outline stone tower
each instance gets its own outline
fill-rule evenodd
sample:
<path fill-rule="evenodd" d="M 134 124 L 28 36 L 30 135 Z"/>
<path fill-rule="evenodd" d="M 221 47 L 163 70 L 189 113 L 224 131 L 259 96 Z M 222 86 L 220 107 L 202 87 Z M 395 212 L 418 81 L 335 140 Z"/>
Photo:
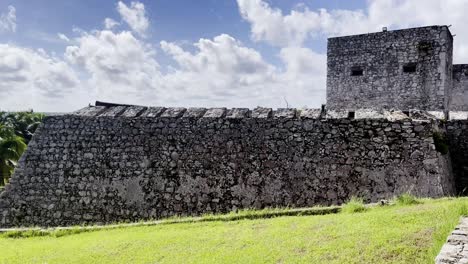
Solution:
<path fill-rule="evenodd" d="M 328 38 L 327 63 L 327 108 L 334 110 L 346 110 L 353 111 L 360 108 L 381 109 L 394 109 L 403 110 L 416 109 L 432 111 L 448 111 L 452 87 L 452 68 L 453 38 L 447 26 L 430 26 L 424 27 L 390 31 L 350 36 Z"/>
<path fill-rule="evenodd" d="M 468 64 L 454 64 L 453 67 L 453 81 L 452 98 L 450 102 L 450 111 L 468 111 Z"/>

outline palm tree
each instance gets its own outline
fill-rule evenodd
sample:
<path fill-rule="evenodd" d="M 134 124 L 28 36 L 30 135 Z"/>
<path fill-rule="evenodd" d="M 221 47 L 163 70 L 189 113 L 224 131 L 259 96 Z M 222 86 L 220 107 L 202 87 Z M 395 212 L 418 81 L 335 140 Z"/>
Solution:
<path fill-rule="evenodd" d="M 35 113 L 31 112 L 16 112 L 14 113 L 0 112 L 0 185 L 3 185 L 7 183 L 15 168 L 19 159 L 25 150 L 35 131 L 43 119 L 44 115 L 39 113 Z"/>
<path fill-rule="evenodd" d="M 1 178 L 0 185 L 3 185 L 7 183 L 13 171 L 17 164 L 17 162 L 26 149 L 26 145 L 25 140 L 21 137 L 15 134 L 14 129 L 11 127 L 0 123 L 0 174 Z"/>
<path fill-rule="evenodd" d="M 14 128 L 15 134 L 25 139 L 25 143 L 28 144 L 32 137 L 35 131 L 42 121 L 44 117 L 44 114 L 29 112 L 17 112 L 15 113 L 0 113 L 0 123 L 6 124 Z"/>

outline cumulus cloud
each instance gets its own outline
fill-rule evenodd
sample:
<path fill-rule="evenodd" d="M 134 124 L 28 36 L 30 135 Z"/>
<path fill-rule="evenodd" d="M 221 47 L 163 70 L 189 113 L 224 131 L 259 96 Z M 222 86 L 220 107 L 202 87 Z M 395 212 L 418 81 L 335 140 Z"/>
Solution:
<path fill-rule="evenodd" d="M 452 0 L 443 1 L 433 0 L 369 0 L 364 10 L 350 10 L 338 9 L 332 10 L 320 9 L 313 11 L 302 4 L 298 10 L 293 10 L 288 14 L 284 14 L 280 9 L 271 7 L 264 0 L 237 0 L 240 12 L 243 18 L 251 24 L 251 35 L 253 40 L 266 42 L 279 47 L 302 46 L 305 40 L 316 37 L 325 37 L 373 32 L 379 31 L 384 26 L 392 28 L 403 28 L 415 26 L 434 25 L 446 25 L 453 24 L 452 33 L 456 34 L 454 57 L 456 62 L 468 61 L 468 33 L 465 33 L 464 27 L 468 22 L 468 18 L 465 14 L 468 9 L 468 1 Z"/>
<path fill-rule="evenodd" d="M 191 98 L 196 98 L 203 103 L 212 102 L 209 104 L 248 105 L 254 100 L 260 101 L 270 97 L 274 92 L 273 84 L 277 68 L 265 62 L 259 52 L 253 49 L 245 47 L 241 42 L 226 34 L 222 34 L 212 39 L 201 39 L 193 45 L 198 49 L 195 53 L 190 53 L 174 43 L 161 42 L 161 48 L 177 62 L 177 68 L 172 72 L 164 76 L 165 86 L 179 92 L 177 97 L 189 102 Z"/>
<path fill-rule="evenodd" d="M 289 14 L 284 15 L 280 9 L 271 7 L 268 3 L 262 0 L 237 0 L 241 16 L 251 24 L 251 32 L 252 38 L 256 41 L 266 41 L 272 45 L 281 46 L 301 46 L 308 37 L 317 36 L 320 34 L 341 34 L 346 32 L 355 30 L 357 25 L 349 22 L 359 22 L 358 28 L 363 23 L 359 23 L 367 17 L 362 10 L 353 11 L 347 10 L 333 10 L 330 12 L 325 9 L 320 9 L 316 11 L 311 11 L 306 5 L 300 5 L 298 10 L 291 10 Z"/>
<path fill-rule="evenodd" d="M 105 29 L 111 29 L 119 25 L 121 24 L 119 23 L 114 20 L 110 18 L 105 18 L 104 23 Z"/>
<path fill-rule="evenodd" d="M 45 98 L 53 98 L 57 99 L 61 98 L 79 87 L 80 82 L 77 76 L 73 70 L 68 64 L 59 58 L 54 57 L 41 50 L 34 50 L 7 44 L 0 44 L 0 93 L 2 95 L 2 108 L 6 109 L 17 108 L 26 108 L 41 105 Z"/>
<path fill-rule="evenodd" d="M 325 92 L 324 94 L 326 78 L 326 55 L 317 53 L 308 48 L 300 47 L 287 47 L 281 49 L 279 56 L 285 66 L 285 71 L 280 74 L 281 81 L 284 83 L 285 92 L 285 96 L 290 99 L 294 106 L 311 106 L 316 107 L 320 104 L 325 102 Z"/>
<path fill-rule="evenodd" d="M 110 18 L 104 20 L 103 29 L 89 30 L 74 29 L 72 35 L 59 34 L 54 36 L 68 42 L 63 58 L 44 51 L 27 49 L 13 45 L 0 44 L 0 95 L 9 94 L 7 101 L 2 98 L 2 108 L 25 106 L 40 107 L 41 110 L 75 110 L 96 99 L 135 104 L 175 106 L 205 106 L 254 107 L 258 105 L 284 108 L 286 99 L 290 106 L 299 107 L 303 106 L 316 107 L 325 102 L 326 74 L 326 55 L 313 49 L 309 43 L 330 36 L 365 33 L 379 31 L 382 26 L 397 28 L 435 24 L 453 24 L 451 31 L 455 34 L 455 62 L 468 62 L 468 34 L 461 29 L 468 21 L 463 11 L 468 9 L 468 1 L 449 0 L 442 2 L 438 0 L 369 0 L 362 10 L 319 9 L 311 10 L 305 4 L 296 6 L 292 11 L 282 11 L 261 0 L 237 0 L 241 16 L 250 23 L 250 32 L 252 40 L 274 46 L 273 50 L 279 61 L 275 64 L 269 63 L 261 53 L 227 34 L 221 34 L 213 38 L 201 38 L 190 47 L 172 42 L 161 41 L 158 46 L 151 45 L 145 37 L 149 24 L 143 3 L 133 2 L 127 5 L 119 1 L 116 7 L 123 21 L 128 24 L 131 31 L 124 31 L 115 29 L 120 23 Z M 173 60 L 173 66 L 159 66 L 160 55 Z M 2 15 L 2 22 L 10 14 L 15 10 Z M 8 31 L 14 31 L 9 23 Z"/>
<path fill-rule="evenodd" d="M 68 62 L 84 69 L 90 76 L 89 85 L 95 88 L 100 97 L 108 100 L 121 101 L 129 101 L 134 100 L 139 102 L 151 95 L 157 94 L 156 89 L 158 86 L 157 82 L 160 78 L 159 66 L 154 57 L 155 51 L 149 46 L 143 43 L 133 36 L 132 32 L 124 31 L 117 33 L 107 30 L 89 32 L 84 34 L 74 40 L 79 44 L 66 47 L 65 56 Z"/>
<path fill-rule="evenodd" d="M 149 22 L 147 16 L 146 18 L 146 13 L 144 4 L 137 2 L 131 2 L 130 7 L 123 2 L 119 1 L 117 5 L 117 10 L 121 16 L 124 21 L 129 25 L 131 29 L 142 36 L 145 36 L 147 30 L 149 26 Z"/>
<path fill-rule="evenodd" d="M 0 34 L 3 30 L 3 32 L 9 32 L 7 31 L 16 32 L 16 11 L 15 7 L 11 6 L 8 6 L 8 11 L 9 12 L 0 14 Z"/>
<path fill-rule="evenodd" d="M 70 40 L 66 35 L 62 33 L 58 33 L 57 35 L 59 39 L 64 41 L 66 42 L 70 42 Z"/>
<path fill-rule="evenodd" d="M 393 28 L 402 28 L 414 26 L 431 25 L 453 25 L 450 29 L 453 34 L 456 34 L 454 45 L 454 63 L 468 63 L 468 32 L 464 29 L 468 22 L 468 16 L 465 14 L 468 9 L 468 1 L 464 0 L 448 0 L 444 1 L 434 0 L 407 0 L 403 1 L 379 0 L 373 0 L 369 2 L 368 13 L 368 22 L 376 28 L 387 25 Z"/>

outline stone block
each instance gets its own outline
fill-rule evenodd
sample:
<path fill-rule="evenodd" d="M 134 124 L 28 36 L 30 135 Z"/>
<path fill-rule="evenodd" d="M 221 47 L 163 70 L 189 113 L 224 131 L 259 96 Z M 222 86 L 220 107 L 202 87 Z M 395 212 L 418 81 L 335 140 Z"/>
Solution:
<path fill-rule="evenodd" d="M 149 117 L 151 118 L 158 117 L 167 109 L 164 107 L 150 107 L 144 111 L 140 116 L 143 117 Z"/>
<path fill-rule="evenodd" d="M 253 109 L 251 113 L 251 117 L 253 118 L 257 118 L 262 119 L 271 118 L 273 112 L 271 108 L 265 108 L 259 107 L 254 109 Z"/>
<path fill-rule="evenodd" d="M 104 106 L 90 106 L 79 110 L 73 113 L 73 115 L 86 116 L 97 116 L 106 110 L 106 107 Z"/>
<path fill-rule="evenodd" d="M 343 119 L 348 118 L 349 114 L 350 113 L 346 110 L 327 110 L 326 114 L 326 118 L 329 119 Z"/>
<path fill-rule="evenodd" d="M 112 107 L 107 107 L 109 108 L 98 116 L 105 117 L 117 117 L 119 116 L 126 110 L 127 106 L 116 106 Z"/>
<path fill-rule="evenodd" d="M 138 106 L 128 106 L 122 114 L 121 116 L 126 117 L 136 117 L 142 114 L 147 108 L 148 107 Z"/>
<path fill-rule="evenodd" d="M 236 119 L 249 117 L 250 111 L 248 108 L 231 108 L 233 109 L 229 109 L 226 115 L 226 118 Z"/>
<path fill-rule="evenodd" d="M 300 118 L 305 119 L 316 119 L 320 118 L 322 111 L 321 109 L 302 109 L 297 111 L 300 112 Z"/>
<path fill-rule="evenodd" d="M 203 117 L 204 118 L 220 118 L 225 117 L 226 113 L 226 108 L 211 108 L 207 110 Z"/>
<path fill-rule="evenodd" d="M 186 118 L 199 118 L 203 117 L 207 110 L 206 108 L 201 108 L 191 107 L 193 108 L 188 108 L 186 112 L 184 113 L 183 117 Z"/>
<path fill-rule="evenodd" d="M 294 108 L 278 108 L 277 110 L 273 111 L 273 116 L 276 118 L 284 118 L 291 119 L 296 117 L 296 109 Z"/>
<path fill-rule="evenodd" d="M 186 109 L 187 108 L 179 107 L 171 107 L 169 108 L 168 108 L 162 113 L 160 117 L 167 117 L 176 118 L 180 117 L 185 113 Z"/>
<path fill-rule="evenodd" d="M 450 111 L 449 114 L 449 120 L 468 120 L 468 111 Z"/>
<path fill-rule="evenodd" d="M 393 122 L 397 121 L 401 121 L 410 120 L 410 117 L 406 114 L 401 111 L 385 111 L 384 114 L 385 118 L 389 121 Z M 398 125 L 398 126 L 400 125 L 396 124 L 394 125 Z"/>
<path fill-rule="evenodd" d="M 359 109 L 355 111 L 355 119 L 385 119 L 385 115 L 384 115 L 383 111 L 381 111 L 370 109 Z"/>

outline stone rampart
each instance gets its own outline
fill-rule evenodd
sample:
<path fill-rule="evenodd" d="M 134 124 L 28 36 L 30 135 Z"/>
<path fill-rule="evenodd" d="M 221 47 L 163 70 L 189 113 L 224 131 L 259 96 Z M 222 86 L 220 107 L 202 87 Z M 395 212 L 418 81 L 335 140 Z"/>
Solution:
<path fill-rule="evenodd" d="M 438 129 L 437 120 L 421 120 L 411 119 L 401 112 L 355 112 L 352 117 L 348 112 L 330 112 L 326 114 L 316 109 L 280 109 L 275 111 L 265 108 L 249 109 L 157 108 L 117 106 L 113 107 L 98 106 L 83 109 L 72 115 L 46 117 L 21 160 L 10 183 L 0 197 L 1 227 L 20 226 L 64 226 L 87 223 L 104 223 L 159 218 L 174 215 L 197 215 L 210 212 L 226 212 L 242 208 L 258 208 L 284 206 L 300 207 L 343 203 L 353 195 L 365 198 L 370 203 L 406 192 L 422 196 L 435 197 L 453 194 L 453 183 L 447 158 L 436 151 L 432 134 Z"/>
<path fill-rule="evenodd" d="M 457 116 L 453 113 L 454 118 L 462 118 L 460 119 L 454 119 L 449 121 L 446 126 L 447 130 L 447 135 L 453 170 L 455 178 L 457 190 L 457 194 L 461 194 L 465 195 L 468 194 L 468 112 L 458 112 L 458 114 L 464 113 Z"/>
<path fill-rule="evenodd" d="M 453 86 L 450 105 L 450 111 L 468 111 L 468 64 L 457 64 L 453 66 Z"/>

